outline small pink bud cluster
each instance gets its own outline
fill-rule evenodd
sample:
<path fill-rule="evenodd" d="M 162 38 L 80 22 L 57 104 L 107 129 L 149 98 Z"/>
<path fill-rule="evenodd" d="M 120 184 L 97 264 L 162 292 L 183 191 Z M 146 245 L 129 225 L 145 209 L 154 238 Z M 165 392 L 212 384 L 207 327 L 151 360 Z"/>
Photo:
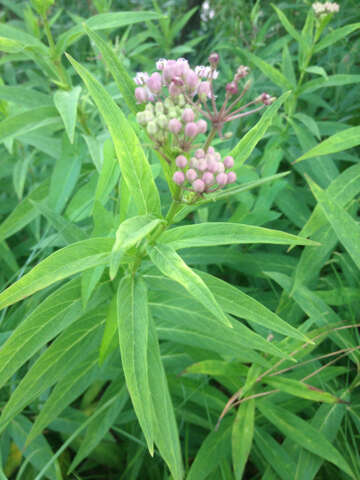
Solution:
<path fill-rule="evenodd" d="M 184 95 L 181 94 L 174 98 L 166 98 L 165 101 L 158 101 L 154 104 L 150 102 L 147 104 L 143 112 L 139 112 L 136 117 L 139 124 L 145 127 L 151 138 L 159 145 L 166 143 L 169 133 L 174 134 L 175 138 L 175 145 L 186 151 L 190 148 L 192 141 L 200 134 L 207 132 L 207 122 L 202 119 L 198 119 L 198 112 L 188 104 L 185 103 Z"/>
<path fill-rule="evenodd" d="M 329 1 L 324 2 L 326 3 L 317 2 L 313 3 L 312 7 L 314 11 L 317 16 L 321 16 L 333 13 L 335 13 L 339 12 L 340 7 L 337 3 L 333 3 Z"/>
<path fill-rule="evenodd" d="M 188 190 L 198 193 L 203 193 L 212 192 L 236 181 L 236 174 L 232 171 L 226 171 L 233 167 L 234 163 L 233 157 L 227 155 L 222 162 L 220 153 L 215 151 L 214 147 L 209 147 L 206 153 L 203 149 L 197 149 L 194 156 L 189 160 L 183 155 L 179 155 L 176 159 L 176 166 L 178 167 L 173 176 L 173 181 L 177 184 Z"/>
<path fill-rule="evenodd" d="M 268 105 L 272 104 L 275 100 L 276 99 L 275 97 L 271 97 L 270 95 L 266 93 L 262 93 L 258 98 L 257 96 L 256 103 L 262 103 L 267 106 Z"/>

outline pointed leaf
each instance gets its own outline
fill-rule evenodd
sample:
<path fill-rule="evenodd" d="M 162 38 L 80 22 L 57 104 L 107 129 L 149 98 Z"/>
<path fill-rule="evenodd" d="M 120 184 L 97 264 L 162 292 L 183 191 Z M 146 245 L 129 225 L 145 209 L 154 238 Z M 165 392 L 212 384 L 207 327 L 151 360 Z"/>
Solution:
<path fill-rule="evenodd" d="M 76 124 L 77 112 L 78 103 L 81 91 L 81 87 L 76 85 L 72 90 L 68 91 L 64 91 L 58 90 L 54 95 L 54 103 L 63 121 L 65 128 L 67 134 L 71 144 L 74 140 L 75 128 Z"/>
<path fill-rule="evenodd" d="M 254 432 L 255 408 L 255 400 L 253 399 L 240 405 L 237 411 L 232 430 L 232 454 L 235 477 L 236 480 L 242 480 L 244 470 L 248 459 L 252 444 Z"/>

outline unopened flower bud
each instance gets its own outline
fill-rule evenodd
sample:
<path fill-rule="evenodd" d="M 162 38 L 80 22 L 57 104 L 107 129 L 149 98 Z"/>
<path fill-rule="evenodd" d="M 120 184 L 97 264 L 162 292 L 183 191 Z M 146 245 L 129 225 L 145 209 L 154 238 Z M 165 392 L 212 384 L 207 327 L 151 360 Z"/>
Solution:
<path fill-rule="evenodd" d="M 180 155 L 176 157 L 176 163 L 177 167 L 181 168 L 185 168 L 187 164 L 187 160 L 185 156 L 184 155 Z"/>
<path fill-rule="evenodd" d="M 137 87 L 135 90 L 135 96 L 137 100 L 139 103 L 143 103 L 147 101 L 148 99 L 148 95 L 146 90 L 142 87 Z"/>
<path fill-rule="evenodd" d="M 158 129 L 157 125 L 155 121 L 150 121 L 147 126 L 147 131 L 149 134 L 153 136 L 154 135 L 157 133 Z"/>
<path fill-rule="evenodd" d="M 204 158 L 205 154 L 204 150 L 202 149 L 197 149 L 195 153 L 195 157 L 198 159 Z"/>
<path fill-rule="evenodd" d="M 168 119 L 166 115 L 162 114 L 161 114 L 157 116 L 156 119 L 157 124 L 162 128 L 166 128 L 168 124 Z"/>
<path fill-rule="evenodd" d="M 272 97 L 268 94 L 266 93 L 262 93 L 258 98 L 257 96 L 256 102 L 259 103 L 263 103 L 265 105 L 270 105 L 273 101 Z"/>
<path fill-rule="evenodd" d="M 226 173 L 219 173 L 216 177 L 216 181 L 220 187 L 226 185 L 227 181 L 228 181 L 228 177 Z"/>
<path fill-rule="evenodd" d="M 207 129 L 207 122 L 205 120 L 201 119 L 197 121 L 196 124 L 198 128 L 198 132 L 201 133 L 206 133 Z"/>
<path fill-rule="evenodd" d="M 205 184 L 202 180 L 198 179 L 196 179 L 192 184 L 193 190 L 198 193 L 202 193 L 203 192 L 205 188 Z"/>
<path fill-rule="evenodd" d="M 190 70 L 186 73 L 185 78 L 185 82 L 187 86 L 190 90 L 191 91 L 195 90 L 199 82 L 199 79 L 195 72 L 191 70 Z"/>
<path fill-rule="evenodd" d="M 169 131 L 175 134 L 179 133 L 182 127 L 182 125 L 180 121 L 176 118 L 174 118 L 170 120 L 168 124 Z"/>
<path fill-rule="evenodd" d="M 219 61 L 219 54 L 215 52 L 212 52 L 208 58 L 209 63 L 214 66 L 218 66 L 217 65 Z"/>
<path fill-rule="evenodd" d="M 161 91 L 162 87 L 162 79 L 160 73 L 156 72 L 154 73 L 153 73 L 147 81 L 147 86 L 152 93 L 157 94 Z"/>
<path fill-rule="evenodd" d="M 223 163 L 220 161 L 219 160 L 216 164 L 216 171 L 219 173 L 223 173 L 225 171 L 225 167 Z"/>
<path fill-rule="evenodd" d="M 195 168 L 197 168 L 198 163 L 198 159 L 194 157 L 193 156 L 190 160 L 190 167 Z"/>
<path fill-rule="evenodd" d="M 187 170 L 186 174 L 186 178 L 191 182 L 192 182 L 197 178 L 197 174 L 195 170 L 194 169 L 191 169 Z"/>
<path fill-rule="evenodd" d="M 177 98 L 177 102 L 180 107 L 183 107 L 185 104 L 185 98 L 183 94 L 180 94 Z"/>
<path fill-rule="evenodd" d="M 156 102 L 155 107 L 155 112 L 160 114 L 164 113 L 164 106 L 162 102 Z"/>
<path fill-rule="evenodd" d="M 205 172 L 202 177 L 202 179 L 206 186 L 207 185 L 212 185 L 214 182 L 214 177 L 213 173 L 209 172 Z"/>
<path fill-rule="evenodd" d="M 234 80 L 226 85 L 226 90 L 229 94 L 234 95 L 236 95 L 238 92 L 238 86 L 236 82 Z"/>
<path fill-rule="evenodd" d="M 233 136 L 233 132 L 227 132 L 224 134 L 224 138 L 228 139 L 232 137 Z"/>
<path fill-rule="evenodd" d="M 237 82 L 249 74 L 250 70 L 248 66 L 240 65 L 238 68 L 236 73 L 234 77 L 234 80 Z"/>
<path fill-rule="evenodd" d="M 236 173 L 232 171 L 227 174 L 227 183 L 230 184 L 235 182 L 237 178 Z"/>
<path fill-rule="evenodd" d="M 165 107 L 169 110 L 170 109 L 174 108 L 175 104 L 174 106 L 173 100 L 168 97 L 167 97 L 164 102 Z"/>
<path fill-rule="evenodd" d="M 185 135 L 188 137 L 195 137 L 198 133 L 198 128 L 195 122 L 190 122 L 186 124 L 185 129 Z"/>
<path fill-rule="evenodd" d="M 195 117 L 195 115 L 192 109 L 190 108 L 185 108 L 182 114 L 182 120 L 187 123 L 189 122 L 193 122 Z"/>
<path fill-rule="evenodd" d="M 179 117 L 178 116 L 178 113 L 176 109 L 177 108 L 173 108 L 168 111 L 168 116 L 170 119 L 175 118 Z"/>
<path fill-rule="evenodd" d="M 176 171 L 173 176 L 173 181 L 178 185 L 179 185 L 183 184 L 185 180 L 185 176 L 183 172 L 179 171 Z"/>
<path fill-rule="evenodd" d="M 213 159 L 209 159 L 208 161 L 207 159 L 207 169 L 208 171 L 213 173 L 217 172 L 218 167 L 218 163 Z"/>
<path fill-rule="evenodd" d="M 145 117 L 144 112 L 138 112 L 136 115 L 136 119 L 139 124 L 141 125 L 145 125 L 147 123 Z"/>
<path fill-rule="evenodd" d="M 227 169 L 232 168 L 234 164 L 234 160 L 232 156 L 226 156 L 223 163 L 224 163 L 225 168 Z"/>
<path fill-rule="evenodd" d="M 204 81 L 199 84 L 197 92 L 199 97 L 202 101 L 205 101 L 208 96 L 209 98 L 211 90 L 210 85 L 210 84 L 208 81 Z"/>
<path fill-rule="evenodd" d="M 207 153 L 212 154 L 216 153 L 215 152 L 215 151 L 214 147 L 210 146 L 209 146 L 207 150 Z"/>
<path fill-rule="evenodd" d="M 175 85 L 180 87 L 184 85 L 184 82 L 182 78 L 178 76 L 174 76 L 176 77 L 173 77 L 172 81 Z"/>
<path fill-rule="evenodd" d="M 172 81 L 168 88 L 170 93 L 171 97 L 176 97 L 181 93 L 182 89 L 181 87 L 177 85 L 173 82 Z"/>
<path fill-rule="evenodd" d="M 200 171 L 205 171 L 207 168 L 207 163 L 205 159 L 199 159 L 197 165 L 197 169 Z"/>

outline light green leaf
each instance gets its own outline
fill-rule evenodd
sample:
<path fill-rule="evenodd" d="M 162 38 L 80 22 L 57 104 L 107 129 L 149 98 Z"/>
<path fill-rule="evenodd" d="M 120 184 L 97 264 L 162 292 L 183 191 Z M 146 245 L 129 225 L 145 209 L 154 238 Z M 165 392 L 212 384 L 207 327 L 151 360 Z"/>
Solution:
<path fill-rule="evenodd" d="M 88 71 L 72 58 L 68 57 L 74 67 L 83 80 L 103 117 L 112 137 L 120 165 L 121 171 L 132 195 L 140 215 L 145 214 L 153 214 L 160 217 L 160 201 L 159 194 L 155 185 L 151 171 L 140 142 L 131 126 L 126 118 L 105 89 Z"/>
<path fill-rule="evenodd" d="M 75 86 L 72 90 L 68 91 L 64 91 L 58 90 L 54 95 L 54 103 L 63 121 L 65 128 L 67 134 L 71 143 L 74 143 L 74 138 L 76 122 L 78 102 L 80 97 L 81 90 L 81 86 Z"/>
<path fill-rule="evenodd" d="M 16 86 L 0 85 L 0 98 L 7 101 L 22 105 L 24 107 L 33 108 L 41 106 L 53 106 L 53 103 L 51 97 L 32 88 Z"/>
<path fill-rule="evenodd" d="M 110 277 L 112 280 L 115 276 L 122 258 L 126 250 L 134 246 L 158 226 L 162 221 L 153 217 L 144 215 L 145 216 L 138 216 L 130 218 L 121 223 L 116 233 L 116 239 L 112 251 L 110 262 Z"/>
<path fill-rule="evenodd" d="M 231 430 L 228 421 L 223 421 L 220 426 L 219 430 L 210 432 L 201 445 L 197 453 L 186 478 L 188 480 L 206 480 L 215 469 L 224 459 L 227 460 L 229 455 L 229 447 L 231 434 Z"/>
<path fill-rule="evenodd" d="M 94 238 L 75 243 L 57 251 L 35 266 L 32 270 L 17 281 L 0 294 L 0 309 L 4 308 L 54 283 L 84 270 L 100 265 L 104 265 L 109 261 L 111 249 L 113 244 L 113 239 L 107 238 Z"/>
<path fill-rule="evenodd" d="M 18 53 L 24 50 L 24 46 L 22 43 L 15 40 L 0 36 L 0 51 L 7 53 Z"/>
<path fill-rule="evenodd" d="M 277 332 L 288 337 L 295 338 L 305 341 L 308 341 L 307 337 L 301 332 L 289 324 L 259 302 L 239 289 L 222 280 L 215 277 L 207 273 L 198 271 L 198 275 L 202 278 L 215 297 L 218 302 L 225 312 L 245 319 L 250 322 L 253 322 L 267 328 L 272 332 Z"/>
<path fill-rule="evenodd" d="M 322 210 L 337 236 L 359 269 L 360 269 L 360 225 L 345 210 L 332 200 L 332 198 L 312 181 L 308 177 L 308 182 L 314 195 L 319 203 Z"/>
<path fill-rule="evenodd" d="M 254 432 L 255 410 L 255 400 L 252 399 L 240 405 L 236 413 L 236 415 L 232 429 L 232 453 L 233 465 L 235 476 L 235 480 L 242 480 L 243 474 L 251 449 Z"/>
<path fill-rule="evenodd" d="M 6 118 L 0 122 L 0 142 L 2 142 L 10 137 L 16 137 L 32 131 L 44 126 L 53 124 L 59 122 L 59 116 L 57 111 L 54 107 L 46 106 L 35 108 Z"/>
<path fill-rule="evenodd" d="M 327 34 L 315 47 L 315 51 L 316 53 L 333 44 L 345 37 L 354 31 L 360 28 L 360 23 L 356 23 L 348 25 L 336 29 Z"/>
<path fill-rule="evenodd" d="M 0 430 L 3 430 L 14 417 L 26 406 L 36 399 L 43 392 L 65 376 L 71 376 L 72 369 L 81 361 L 85 360 L 91 353 L 93 349 L 97 347 L 104 322 L 103 305 L 92 312 L 85 315 L 65 330 L 50 346 L 32 366 L 25 376 L 20 382 L 3 409 L 0 419 Z"/>
<path fill-rule="evenodd" d="M 212 246 L 218 245 L 266 243 L 293 245 L 304 245 L 317 246 L 317 243 L 307 239 L 283 232 L 250 225 L 245 225 L 233 223 L 217 222 L 180 226 L 166 231 L 157 239 L 161 243 L 166 244 L 175 249 Z"/>
<path fill-rule="evenodd" d="M 153 455 L 154 451 L 153 402 L 151 396 L 149 384 L 149 369 L 152 365 L 148 365 L 148 340 L 149 318 L 146 286 L 143 280 L 128 276 L 121 279 L 119 286 L 117 296 L 117 318 L 120 349 L 123 369 L 127 386 L 135 412 L 145 437 L 150 454 Z"/>
<path fill-rule="evenodd" d="M 337 133 L 333 135 L 316 146 L 297 159 L 295 163 L 297 163 L 303 160 L 314 157 L 326 155 L 349 149 L 360 144 L 360 127 L 352 127 Z"/>
<path fill-rule="evenodd" d="M 96 15 L 91 17 L 84 22 L 86 26 L 93 30 L 115 29 L 140 22 L 161 18 L 164 15 L 153 12 L 138 11 L 134 12 L 113 12 Z M 77 25 L 61 34 L 57 40 L 56 50 L 58 55 L 60 55 L 65 51 L 67 47 L 75 42 L 82 37 L 85 33 L 83 25 Z"/>
<path fill-rule="evenodd" d="M 12 422 L 9 429 L 12 438 L 26 460 L 34 467 L 35 471 L 41 470 L 44 466 L 52 457 L 53 453 L 47 441 L 44 436 L 40 436 L 32 445 L 28 446 L 25 444 L 27 436 L 33 424 L 23 415 L 18 415 Z M 62 480 L 61 470 L 57 461 L 46 473 L 46 478 L 53 480 Z"/>
<path fill-rule="evenodd" d="M 131 111 L 134 113 L 140 111 L 136 103 L 134 94 L 135 84 L 132 78 L 118 56 L 110 46 L 96 33 L 85 27 L 86 32 L 92 41 L 93 41 L 100 51 L 105 62 L 109 70 L 112 75 L 119 90 L 122 95 L 124 100 Z"/>
<path fill-rule="evenodd" d="M 351 469 L 341 454 L 327 439 L 324 435 L 307 422 L 288 410 L 277 406 L 273 403 L 262 399 L 257 402 L 257 406 L 263 415 L 284 435 L 292 440 L 299 445 L 335 465 L 349 475 L 352 479 L 356 479 Z"/>
<path fill-rule="evenodd" d="M 251 53 L 247 50 L 236 46 L 236 49 L 258 68 L 262 71 L 262 73 L 274 83 L 280 87 L 285 90 L 291 90 L 293 87 L 291 83 L 281 72 L 271 65 L 267 63 L 259 57 Z"/>
<path fill-rule="evenodd" d="M 335 75 L 331 75 L 324 78 L 319 78 L 311 80 L 305 83 L 300 89 L 299 94 L 314 92 L 320 88 L 326 87 L 326 88 L 334 86 L 342 86 L 356 83 L 360 83 L 360 75 L 350 74 L 339 74 Z"/>
<path fill-rule="evenodd" d="M 287 393 L 291 395 L 310 400 L 317 402 L 332 403 L 339 403 L 339 399 L 333 395 L 327 392 L 325 392 L 302 382 L 288 378 L 277 376 L 273 376 L 269 377 L 264 377 L 262 381 L 267 384 L 274 388 Z"/>
<path fill-rule="evenodd" d="M 283 12 L 283 11 L 278 8 L 273 4 L 271 4 L 275 11 L 279 19 L 287 32 L 298 42 L 300 41 L 300 34 L 291 23 Z"/>
<path fill-rule="evenodd" d="M 213 295 L 203 281 L 181 258 L 170 246 L 163 244 L 158 244 L 152 247 L 148 247 L 148 253 L 155 266 L 166 276 L 179 283 L 207 309 L 214 316 L 227 326 L 231 328 L 231 323 L 216 301 Z"/>
<path fill-rule="evenodd" d="M 271 125 L 279 109 L 291 93 L 290 92 L 286 92 L 271 105 L 267 107 L 265 113 L 261 117 L 261 118 L 240 140 L 230 153 L 230 155 L 236 158 L 236 164 L 241 165 L 245 162 Z"/>
<path fill-rule="evenodd" d="M 322 76 L 323 78 L 328 79 L 328 76 L 324 68 L 319 66 L 310 66 L 305 69 L 306 72 L 311 73 Z"/>
<path fill-rule="evenodd" d="M 166 375 L 161 358 L 159 344 L 154 323 L 150 315 L 149 322 L 148 353 L 149 379 L 150 392 L 153 404 L 154 432 L 154 437 L 155 443 L 162 457 L 167 464 L 174 480 L 183 480 L 183 469 L 179 436 L 175 414 L 169 391 Z"/>
<path fill-rule="evenodd" d="M 117 293 L 112 298 L 107 310 L 105 328 L 100 348 L 99 355 L 99 364 L 102 365 L 108 356 L 117 348 L 119 344 L 117 330 Z"/>
<path fill-rule="evenodd" d="M 298 119 L 304 126 L 320 140 L 321 136 L 319 128 L 315 120 L 311 117 L 310 116 L 300 112 L 294 115 L 294 118 Z"/>

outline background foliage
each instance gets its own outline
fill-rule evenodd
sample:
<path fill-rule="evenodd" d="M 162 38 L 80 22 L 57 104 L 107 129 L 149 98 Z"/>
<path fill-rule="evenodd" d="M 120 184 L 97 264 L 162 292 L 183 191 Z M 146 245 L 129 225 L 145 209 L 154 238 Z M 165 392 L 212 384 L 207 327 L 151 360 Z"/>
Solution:
<path fill-rule="evenodd" d="M 359 148 L 360 19 L 357 0 L 343 0 L 339 13 L 329 18 L 319 39 L 314 37 L 315 20 L 309 0 L 279 1 L 158 1 L 86 0 L 82 2 L 41 0 L 23 1 L 0 0 L 0 143 L 1 157 L 0 186 L 0 332 L 0 479 L 214 479 L 311 480 L 360 478 L 359 437 L 360 431 L 359 388 L 360 227 L 358 217 L 360 183 Z M 220 53 L 219 95 L 240 63 L 252 67 L 251 96 L 265 91 L 281 99 L 260 117 L 240 119 L 232 126 L 233 136 L 225 142 L 215 141 L 222 153 L 233 152 L 239 184 L 231 195 L 223 195 L 215 202 L 184 208 L 172 219 L 177 225 L 165 231 L 171 196 L 156 155 L 137 123 L 132 78 L 137 70 L 152 72 L 157 58 L 186 56 L 192 64 L 203 64 L 214 49 Z"/>

